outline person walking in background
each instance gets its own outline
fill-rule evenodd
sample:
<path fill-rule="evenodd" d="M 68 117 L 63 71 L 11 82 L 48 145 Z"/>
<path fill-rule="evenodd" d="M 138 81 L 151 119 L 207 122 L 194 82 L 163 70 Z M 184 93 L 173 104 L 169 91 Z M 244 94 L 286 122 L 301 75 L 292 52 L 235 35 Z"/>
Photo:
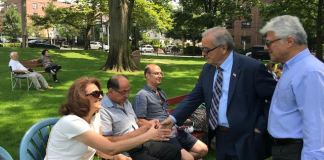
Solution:
<path fill-rule="evenodd" d="M 209 134 L 216 136 L 216 160 L 260 160 L 265 158 L 264 151 L 263 137 L 266 133 L 267 119 L 267 109 L 264 104 L 271 99 L 276 83 L 276 82 L 263 64 L 257 60 L 239 54 L 234 51 L 234 42 L 230 33 L 224 27 L 215 27 L 207 30 L 202 34 L 202 53 L 208 62 L 203 67 L 198 80 L 194 88 L 188 96 L 181 102 L 167 119 L 160 124 L 166 127 L 170 127 L 176 123 L 179 127 L 197 108 L 201 103 L 205 102 L 209 126 Z"/>
<path fill-rule="evenodd" d="M 132 106 L 128 99 L 131 87 L 127 77 L 123 75 L 115 75 L 108 80 L 107 85 L 108 92 L 103 98 L 102 103 L 102 107 L 100 110 L 103 133 L 103 135 L 112 141 L 123 140 L 127 140 L 132 137 L 142 134 L 153 125 L 154 126 L 159 125 L 159 120 L 152 120 L 145 124 L 138 126 L 138 119 L 137 119 Z M 135 160 L 181 160 L 180 148 L 171 144 L 164 142 L 155 141 L 151 141 L 143 144 L 131 150 L 128 150 L 125 154 L 130 156 Z"/>
<path fill-rule="evenodd" d="M 274 140 L 272 150 L 272 160 L 295 160 L 299 159 L 306 160 L 324 160 L 324 64 L 311 54 L 307 46 L 307 35 L 298 17 L 287 15 L 283 15 L 272 19 L 259 31 L 266 36 L 266 42 L 265 49 L 269 51 L 270 57 L 273 62 L 279 62 L 284 63 L 283 67 L 283 71 L 273 95 L 269 114 L 268 129 Z"/>
<path fill-rule="evenodd" d="M 144 71 L 144 75 L 146 79 L 146 84 L 143 89 L 142 89 L 136 94 L 133 106 L 135 112 L 140 124 L 145 124 L 150 122 L 148 120 L 157 119 L 161 122 L 166 119 L 169 115 L 168 110 L 167 98 L 166 94 L 162 89 L 158 87 L 161 83 L 163 77 L 163 73 L 161 69 L 158 65 L 150 64 L 145 67 Z M 191 160 L 201 158 L 205 156 L 208 152 L 208 148 L 206 144 L 205 144 L 189 133 L 185 132 L 184 129 L 176 129 L 177 131 L 176 137 L 172 138 L 169 142 L 181 148 L 181 154 L 183 160 Z"/>
<path fill-rule="evenodd" d="M 103 94 L 99 81 L 95 78 L 83 77 L 76 80 L 68 90 L 67 98 L 67 102 L 60 107 L 59 112 L 62 116 L 59 120 L 53 127 L 51 130 L 47 146 L 45 160 L 77 160 L 86 159 L 88 160 L 93 159 L 94 154 L 97 152 L 101 157 L 114 160 L 118 159 L 131 159 L 118 153 L 132 149 L 150 140 L 165 140 L 164 136 L 170 134 L 171 130 L 166 130 L 156 129 L 158 126 L 153 125 L 140 135 L 135 136 L 126 140 L 122 140 L 117 142 L 113 142 L 101 135 L 101 128 L 100 115 L 98 112 L 101 106 L 101 101 Z"/>
<path fill-rule="evenodd" d="M 32 71 L 32 70 L 25 67 L 18 61 L 19 57 L 18 52 L 11 52 L 10 55 L 9 67 L 11 67 L 11 70 L 16 73 L 19 74 L 26 74 L 28 78 L 30 78 L 31 79 L 34 86 L 35 86 L 36 90 L 40 91 L 44 91 L 44 89 L 51 89 L 52 87 L 48 85 L 47 81 L 45 79 L 40 73 Z"/>
<path fill-rule="evenodd" d="M 55 63 L 51 60 L 51 56 L 49 54 L 47 49 L 46 49 L 41 52 L 41 54 L 42 54 L 40 59 L 45 70 L 47 72 L 52 74 L 53 80 L 56 84 L 57 83 L 60 81 L 57 78 L 57 73 L 62 67 L 59 65 Z"/>

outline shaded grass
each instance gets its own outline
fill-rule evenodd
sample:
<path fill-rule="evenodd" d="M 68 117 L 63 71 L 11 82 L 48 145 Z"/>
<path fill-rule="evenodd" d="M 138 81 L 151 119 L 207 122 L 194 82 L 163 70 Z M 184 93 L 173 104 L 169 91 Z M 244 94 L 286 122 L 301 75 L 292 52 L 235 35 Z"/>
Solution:
<path fill-rule="evenodd" d="M 44 92 L 39 92 L 32 88 L 29 92 L 26 89 L 26 84 L 22 82 L 22 88 L 11 91 L 10 76 L 8 65 L 10 51 L 19 51 L 20 60 L 26 60 L 40 57 L 41 49 L 27 48 L 28 49 L 14 48 L 0 48 L 0 136 L 0 145 L 8 150 L 12 155 L 14 159 L 18 159 L 18 152 L 21 139 L 26 131 L 35 123 L 41 119 L 49 117 L 55 117 L 59 116 L 57 112 L 59 107 L 65 100 L 67 90 L 74 80 L 82 76 L 90 76 L 98 78 L 102 85 L 103 90 L 107 91 L 106 86 L 106 82 L 109 77 L 117 73 L 112 71 L 102 71 L 100 69 L 105 62 L 107 57 L 106 52 L 96 51 L 80 51 L 50 50 L 50 53 L 53 57 L 55 61 L 63 67 L 58 76 L 61 83 L 53 83 L 51 77 L 45 75 L 45 79 L 55 88 Z M 161 86 L 167 93 L 169 97 L 185 94 L 191 91 L 197 79 L 202 66 L 205 62 L 200 58 L 166 57 L 142 56 L 140 70 L 133 72 L 122 72 L 129 77 L 132 87 L 130 98 L 132 100 L 137 91 L 141 89 L 145 84 L 145 80 L 143 74 L 143 69 L 146 64 L 153 63 L 159 64 L 166 75 Z"/>

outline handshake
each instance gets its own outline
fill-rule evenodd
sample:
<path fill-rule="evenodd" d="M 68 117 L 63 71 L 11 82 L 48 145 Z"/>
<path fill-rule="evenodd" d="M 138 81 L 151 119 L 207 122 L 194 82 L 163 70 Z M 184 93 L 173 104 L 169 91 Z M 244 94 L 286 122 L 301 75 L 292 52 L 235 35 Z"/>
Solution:
<path fill-rule="evenodd" d="M 174 125 L 173 122 L 169 116 L 167 119 L 160 123 L 159 120 L 153 120 L 147 121 L 150 123 L 145 123 L 142 127 L 146 126 L 148 130 L 147 131 L 148 134 L 152 133 L 151 134 L 150 138 L 151 140 L 160 141 L 167 141 L 176 136 L 177 134 L 177 129 Z"/>

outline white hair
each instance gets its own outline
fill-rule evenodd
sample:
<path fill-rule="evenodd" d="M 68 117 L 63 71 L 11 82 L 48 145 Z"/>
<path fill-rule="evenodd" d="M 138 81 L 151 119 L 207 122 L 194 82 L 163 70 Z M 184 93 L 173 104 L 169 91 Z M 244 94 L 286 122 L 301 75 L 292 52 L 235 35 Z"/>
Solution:
<path fill-rule="evenodd" d="M 232 36 L 225 27 L 212 27 L 214 28 L 210 28 L 203 32 L 202 35 L 203 38 L 207 36 L 207 35 L 211 35 L 215 38 L 213 38 L 213 43 L 215 46 L 222 45 L 227 45 L 227 46 L 229 50 L 234 49 L 235 45 L 234 41 Z"/>
<path fill-rule="evenodd" d="M 301 45 L 303 44 L 307 45 L 307 35 L 298 17 L 289 15 L 285 15 L 281 16 L 275 17 L 266 23 L 266 24 L 260 31 L 260 33 L 264 35 L 268 32 L 274 32 L 277 37 L 280 38 L 287 38 L 288 36 L 292 36 L 296 41 L 296 43 Z"/>
<path fill-rule="evenodd" d="M 14 57 L 12 56 L 19 54 L 15 51 L 11 51 L 13 52 L 10 52 L 10 58 Z"/>

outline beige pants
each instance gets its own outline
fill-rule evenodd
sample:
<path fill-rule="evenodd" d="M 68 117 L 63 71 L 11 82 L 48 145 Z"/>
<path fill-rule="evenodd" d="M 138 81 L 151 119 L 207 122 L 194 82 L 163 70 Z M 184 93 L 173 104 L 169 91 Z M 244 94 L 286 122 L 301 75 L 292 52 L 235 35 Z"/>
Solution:
<path fill-rule="evenodd" d="M 39 73 L 35 72 L 32 72 L 27 74 L 28 75 L 28 79 L 29 77 L 32 81 L 32 82 L 36 89 L 46 88 L 44 89 L 48 88 L 48 84 L 44 77 Z"/>

